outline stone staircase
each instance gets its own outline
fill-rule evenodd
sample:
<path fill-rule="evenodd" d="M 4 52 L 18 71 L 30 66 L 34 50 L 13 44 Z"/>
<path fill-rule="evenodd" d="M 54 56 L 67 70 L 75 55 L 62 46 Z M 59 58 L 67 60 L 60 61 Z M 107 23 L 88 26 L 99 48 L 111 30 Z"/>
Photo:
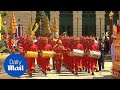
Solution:
<path fill-rule="evenodd" d="M 105 61 L 112 61 L 111 55 L 107 54 L 109 55 L 105 55 L 104 58 Z"/>

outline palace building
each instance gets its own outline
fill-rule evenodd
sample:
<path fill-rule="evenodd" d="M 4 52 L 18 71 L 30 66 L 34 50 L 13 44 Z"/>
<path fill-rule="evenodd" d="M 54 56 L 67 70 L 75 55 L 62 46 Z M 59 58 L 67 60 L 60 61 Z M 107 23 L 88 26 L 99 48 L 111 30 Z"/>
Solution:
<path fill-rule="evenodd" d="M 76 36 L 84 35 L 82 36 L 89 35 L 93 35 L 97 37 L 103 36 L 107 33 L 105 32 L 109 32 L 109 15 L 110 11 L 45 11 L 48 16 L 50 20 L 51 23 L 56 12 L 56 16 L 58 21 L 59 30 L 59 34 L 60 36 L 63 32 L 67 32 L 69 34 L 67 35 L 73 36 L 71 35 Z M 34 11 L 15 11 L 14 10 L 16 19 L 17 21 L 20 17 L 20 21 L 24 28 L 24 31 L 26 34 L 28 29 L 29 23 L 32 17 L 32 24 L 33 26 L 35 22 L 36 14 L 38 12 Z M 120 11 L 113 11 L 114 15 L 114 24 L 117 25 L 117 21 L 118 21 L 120 15 Z M 12 11 L 8 11 L 7 20 L 7 29 L 9 28 L 10 22 L 9 24 L 10 20 L 10 17 L 12 13 Z"/>

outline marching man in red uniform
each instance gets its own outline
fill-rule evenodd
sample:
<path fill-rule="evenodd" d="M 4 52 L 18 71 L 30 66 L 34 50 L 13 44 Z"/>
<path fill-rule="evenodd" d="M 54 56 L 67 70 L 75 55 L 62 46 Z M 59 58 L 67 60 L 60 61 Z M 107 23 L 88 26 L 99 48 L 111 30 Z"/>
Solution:
<path fill-rule="evenodd" d="M 18 52 L 22 55 L 24 56 L 25 55 L 24 50 L 25 42 L 25 38 L 24 37 L 20 37 L 20 39 L 17 43 Z"/>
<path fill-rule="evenodd" d="M 82 69 L 82 57 L 76 56 L 74 58 L 75 66 L 75 70 L 76 74 L 75 72 L 76 76 L 78 74 L 78 70 L 80 66 L 80 72 Z M 80 39 L 78 38 L 77 37 L 75 49 L 82 50 L 83 50 L 83 47 L 81 43 L 80 44 Z"/>
<path fill-rule="evenodd" d="M 99 53 L 99 47 L 98 43 L 95 43 L 95 38 L 93 36 L 92 41 L 93 43 L 92 48 L 94 51 L 98 51 Z M 98 59 L 97 58 L 93 58 L 93 69 L 97 71 L 95 72 L 98 72 Z"/>
<path fill-rule="evenodd" d="M 25 48 L 25 53 L 26 51 L 33 51 L 33 52 L 36 52 L 37 51 L 37 46 L 33 43 L 33 39 L 29 37 L 29 38 L 27 38 L 28 39 L 26 43 L 27 45 L 24 47 Z M 26 58 L 27 59 L 27 63 L 28 63 L 28 72 L 31 78 L 33 72 L 35 71 L 35 58 L 30 58 L 28 57 Z M 27 43 L 28 43 L 28 44 Z"/>
<path fill-rule="evenodd" d="M 96 69 L 97 70 L 95 66 L 96 66 L 97 60 L 96 58 L 90 57 L 89 56 L 88 67 L 88 72 L 90 73 L 91 70 L 93 76 L 94 74 L 94 69 Z M 90 45 L 89 50 L 95 51 L 99 51 L 99 48 L 97 44 L 93 42 L 95 41 L 94 40 L 91 36 L 90 38 L 89 47 Z"/>
<path fill-rule="evenodd" d="M 50 72 L 50 57 L 44 57 L 40 56 L 40 58 L 37 58 L 41 60 L 40 63 L 42 65 L 40 65 L 42 69 L 42 71 L 46 76 L 47 74 L 48 69 Z M 44 42 L 43 40 L 43 46 L 42 50 L 45 51 L 52 51 L 52 47 L 49 43 L 48 45 L 48 38 L 47 37 L 43 37 Z"/>
<path fill-rule="evenodd" d="M 60 39 L 56 42 L 58 43 L 53 47 L 53 50 L 57 53 L 55 54 L 56 66 L 57 72 L 60 73 L 61 71 L 62 62 L 64 58 L 63 57 L 63 53 L 65 49 L 66 48 L 62 45 L 62 41 Z"/>
<path fill-rule="evenodd" d="M 74 60 L 75 56 L 68 56 L 69 60 L 68 58 L 69 62 L 70 70 L 73 74 L 75 72 L 75 68 L 74 63 L 75 65 Z M 76 37 L 71 37 L 70 47 L 70 51 L 72 51 L 74 48 L 76 44 L 75 39 L 76 41 Z"/>
<path fill-rule="evenodd" d="M 85 54 L 83 57 L 82 64 L 83 65 L 82 68 L 83 66 L 83 70 L 84 68 L 86 72 L 88 69 L 88 60 L 89 58 L 87 54 L 88 50 L 89 39 L 88 35 L 87 37 L 84 37 L 83 41 L 84 39 L 83 44 L 83 46 Z"/>
<path fill-rule="evenodd" d="M 11 37 L 13 36 L 11 36 L 8 41 L 8 46 L 11 50 L 11 53 L 14 53 L 15 51 L 15 49 L 13 45 L 14 43 L 14 39 Z"/>
<path fill-rule="evenodd" d="M 70 68 L 70 59 L 71 59 L 69 55 L 67 53 L 71 51 L 71 38 L 70 36 L 67 40 L 66 46 L 67 44 L 66 50 L 67 48 L 66 57 L 66 62 L 67 68 L 71 69 Z"/>

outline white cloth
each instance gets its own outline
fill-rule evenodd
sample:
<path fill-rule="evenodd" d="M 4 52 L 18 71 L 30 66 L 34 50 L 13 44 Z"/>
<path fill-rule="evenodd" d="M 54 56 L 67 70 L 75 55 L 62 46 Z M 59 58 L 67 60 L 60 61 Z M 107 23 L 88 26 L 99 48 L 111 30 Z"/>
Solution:
<path fill-rule="evenodd" d="M 17 44 L 19 40 L 16 40 L 14 43 L 15 48 L 19 47 L 17 45 Z"/>
<path fill-rule="evenodd" d="M 98 44 L 98 41 L 96 40 L 95 39 L 94 43 Z"/>
<path fill-rule="evenodd" d="M 38 42 L 36 41 L 38 40 L 34 39 L 34 43 Z"/>
<path fill-rule="evenodd" d="M 116 60 L 115 59 L 115 44 L 113 42 L 111 45 L 111 53 L 112 61 Z"/>

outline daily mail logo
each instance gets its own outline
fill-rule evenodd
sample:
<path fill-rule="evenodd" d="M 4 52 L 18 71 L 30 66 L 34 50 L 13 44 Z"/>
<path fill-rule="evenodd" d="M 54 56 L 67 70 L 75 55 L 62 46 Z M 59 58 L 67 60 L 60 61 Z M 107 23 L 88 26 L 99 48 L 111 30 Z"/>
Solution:
<path fill-rule="evenodd" d="M 22 55 L 18 54 L 12 54 L 8 56 L 4 62 L 4 68 L 7 74 L 14 77 L 19 77 L 25 73 L 27 69 L 27 61 L 26 60 Z"/>

